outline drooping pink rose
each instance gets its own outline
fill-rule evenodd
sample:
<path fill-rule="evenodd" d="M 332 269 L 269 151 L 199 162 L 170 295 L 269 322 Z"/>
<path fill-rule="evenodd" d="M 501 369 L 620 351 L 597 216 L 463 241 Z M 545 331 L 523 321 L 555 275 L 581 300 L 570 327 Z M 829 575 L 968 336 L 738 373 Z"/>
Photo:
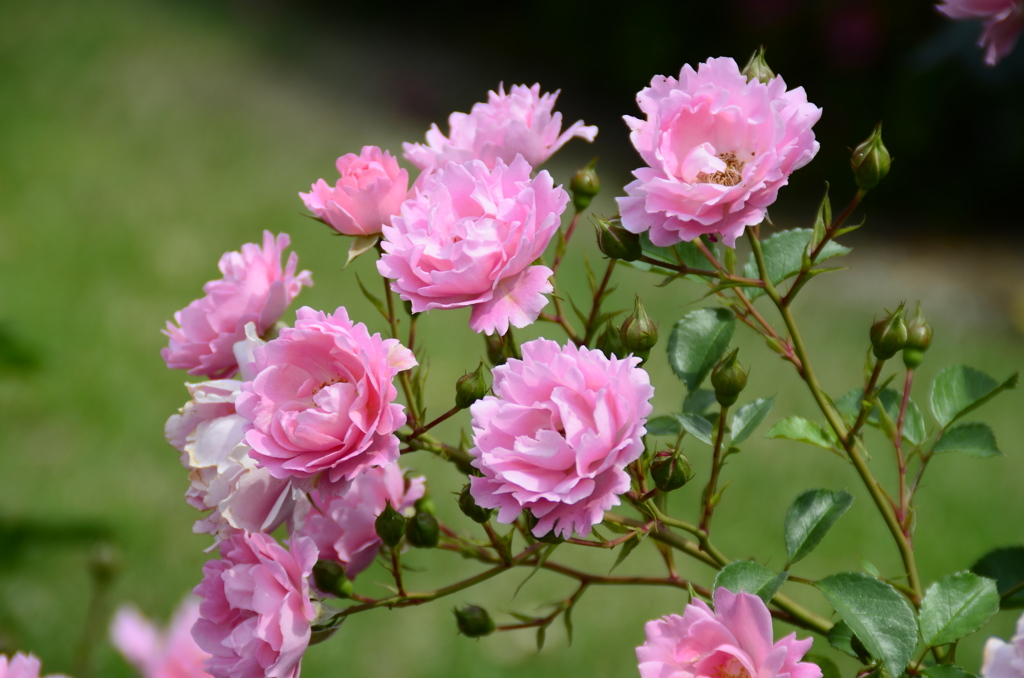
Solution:
<path fill-rule="evenodd" d="M 317 608 L 310 600 L 309 576 L 317 559 L 317 547 L 309 538 L 292 539 L 290 552 L 268 535 L 260 533 L 250 534 L 238 531 L 220 545 L 221 559 L 208 561 L 203 567 L 203 580 L 192 591 L 201 598 L 200 617 L 193 627 L 192 634 L 199 647 L 212 655 L 203 666 L 214 678 L 298 678 L 302 657 L 310 642 L 311 624 L 317 617 Z"/>
<path fill-rule="evenodd" d="M 315 491 L 310 494 L 314 504 L 310 505 L 308 501 L 301 502 L 296 511 L 297 516 L 295 534 L 312 538 L 319 548 L 320 559 L 336 561 L 342 565 L 348 578 L 352 579 L 372 563 L 379 551 L 382 542 L 376 532 L 375 521 L 388 503 L 397 511 L 401 512 L 412 507 L 425 494 L 425 477 L 419 476 L 406 480 L 398 464 L 391 464 L 387 466 L 370 468 L 356 478 L 343 494 L 334 496 Z"/>
<path fill-rule="evenodd" d="M 579 120 L 561 134 L 562 115 L 552 111 L 559 92 L 541 94 L 539 83 L 529 87 L 514 84 L 506 95 L 502 85 L 497 92 L 489 91 L 487 103 L 475 103 L 469 114 L 454 112 L 449 117 L 450 136 L 445 138 L 435 123 L 426 134 L 427 145 L 408 143 L 403 144 L 405 158 L 427 173 L 443 168 L 448 162 L 463 163 L 470 160 L 481 160 L 492 170 L 499 159 L 509 165 L 517 155 L 522 155 L 533 168 L 541 165 L 572 137 L 580 137 L 591 143 L 598 133 L 597 126 L 586 126 Z"/>
<path fill-rule="evenodd" d="M 548 279 L 553 273 L 548 267 L 531 264 L 542 254 L 560 225 L 560 216 L 568 203 L 568 194 L 544 170 L 531 180 L 531 167 L 520 154 L 507 166 L 499 159 L 492 170 L 478 159 L 461 164 L 451 163 L 428 177 L 416 196 L 406 201 L 390 226 L 384 226 L 383 256 L 376 262 L 380 274 L 395 281 L 390 285 L 417 313 L 434 309 L 473 307 L 469 326 L 477 332 L 505 334 L 510 324 L 521 328 L 535 321 L 548 300 L 544 295 L 553 289 Z"/>
<path fill-rule="evenodd" d="M 819 148 L 811 128 L 821 116 L 821 109 L 808 102 L 802 87 L 787 91 L 782 77 L 775 77 L 766 84 L 745 77 L 731 58 L 716 58 L 700 64 L 696 72 L 686 64 L 677 79 L 658 75 L 636 97 L 646 121 L 625 115 L 632 143 L 648 166 L 633 171 L 636 180 L 624 187 L 628 197 L 617 198 L 623 227 L 634 233 L 649 232 L 650 241 L 659 246 L 669 246 L 707 234 L 718 234 L 731 247 L 747 226 L 759 223 L 792 172 L 810 162 Z"/>
<path fill-rule="evenodd" d="M 757 596 L 743 592 L 736 594 L 723 587 L 714 591 L 715 611 L 711 610 L 703 601 L 697 600 L 686 606 L 683 616 L 669 615 L 645 624 L 646 642 L 636 650 L 641 678 L 693 678 L 709 676 L 736 678 L 821 678 L 823 672 L 816 664 L 799 661 L 811 647 L 812 638 L 797 640 L 794 632 L 774 644 L 771 616 L 764 602 Z"/>
<path fill-rule="evenodd" d="M 402 406 L 393 402 L 398 394 L 392 382 L 397 373 L 417 365 L 413 354 L 395 339 L 382 339 L 379 334 L 370 335 L 364 323 L 353 324 L 343 306 L 330 315 L 305 307 L 298 310 L 294 328 L 283 328 L 277 338 L 255 349 L 255 379 L 244 383 L 236 402 L 236 411 L 251 423 L 244 440 L 252 449 L 249 455 L 278 479 L 295 479 L 305 489 L 315 489 L 334 494 L 344 492 L 350 481 L 370 467 L 390 464 L 398 458 L 398 440 L 394 433 L 407 421 Z"/>
<path fill-rule="evenodd" d="M 985 62 L 992 67 L 1012 51 L 1024 27 L 1024 0 L 943 0 L 936 8 L 953 19 L 979 19 L 984 21 L 984 30 L 978 44 L 985 49 Z"/>
<path fill-rule="evenodd" d="M 985 644 L 982 665 L 980 673 L 981 678 L 1024 678 L 1024 614 L 1017 620 L 1015 635 L 1007 642 L 995 637 L 989 638 Z"/>
<path fill-rule="evenodd" d="M 282 268 L 281 255 L 290 242 L 289 236 L 282 233 L 275 238 L 269 231 L 264 231 L 263 248 L 251 243 L 243 245 L 240 252 L 227 252 L 220 258 L 219 267 L 224 277 L 204 284 L 205 296 L 192 302 L 174 315 L 175 323 L 168 322 L 164 334 L 169 337 L 169 346 L 160 351 L 169 368 L 188 370 L 189 374 L 206 376 L 216 379 L 232 376 L 239 369 L 232 349 L 235 343 L 245 338 L 244 326 L 253 321 L 260 336 L 277 322 L 303 286 L 312 284 L 311 272 L 305 271 L 296 274 L 297 256 L 294 252 L 290 254 L 286 267 Z"/>
<path fill-rule="evenodd" d="M 179 607 L 166 630 L 162 632 L 131 605 L 125 605 L 118 609 L 111 624 L 110 637 L 112 644 L 137 670 L 143 678 L 208 678 L 210 674 L 203 670 L 203 663 L 211 656 L 197 645 L 191 634 L 192 627 L 199 618 L 199 602 L 192 599 L 186 599 Z"/>
<path fill-rule="evenodd" d="M 547 339 L 536 339 L 521 345 L 522 360 L 512 359 L 493 370 L 493 395 L 471 405 L 474 446 L 469 453 L 475 457 L 472 465 L 482 471 L 484 477 L 471 477 L 471 494 L 481 507 L 498 508 L 498 522 L 511 523 L 523 509 L 529 509 L 538 520 L 532 532 L 540 537 L 552 531 L 568 539 L 574 531 L 584 536 L 602 519 L 604 511 L 620 503 L 618 495 L 630 489 L 630 478 L 623 468 L 642 454 L 646 419 L 652 410 L 650 400 L 654 392 L 647 373 L 637 366 L 640 358 L 607 358 L 601 351 L 569 344 L 563 347 Z"/>
<path fill-rule="evenodd" d="M 390 223 L 391 217 L 397 213 L 408 192 L 408 172 L 400 168 L 395 157 L 375 146 L 364 146 L 359 155 L 349 153 L 337 159 L 337 167 L 340 177 L 333 188 L 322 179 L 312 185 L 310 193 L 299 193 L 307 208 L 341 234 L 352 236 L 366 236 L 380 233 L 382 225 Z"/>
<path fill-rule="evenodd" d="M 7 656 L 0 654 L 0 678 L 40 678 L 41 663 L 38 658 L 31 654 L 26 655 L 20 652 L 16 652 L 9 660 Z M 62 675 L 52 674 L 45 678 L 68 678 Z"/>

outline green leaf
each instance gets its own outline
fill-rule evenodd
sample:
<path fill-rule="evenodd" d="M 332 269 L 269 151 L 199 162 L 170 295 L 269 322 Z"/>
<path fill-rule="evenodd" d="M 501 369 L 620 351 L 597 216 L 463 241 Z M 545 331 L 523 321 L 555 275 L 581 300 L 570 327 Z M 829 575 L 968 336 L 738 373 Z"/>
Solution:
<path fill-rule="evenodd" d="M 933 379 L 931 395 L 931 410 L 943 429 L 960 417 L 983 404 L 1004 390 L 1015 388 L 1019 375 L 1015 373 L 1001 383 L 981 371 L 961 365 L 944 369 Z"/>
<path fill-rule="evenodd" d="M 790 563 L 798 562 L 818 545 L 832 526 L 849 508 L 853 502 L 853 495 L 843 490 L 834 492 L 821 489 L 813 489 L 804 492 L 794 501 L 787 514 L 785 521 L 785 540 Z"/>
<path fill-rule="evenodd" d="M 660 247 L 651 243 L 648 232 L 643 232 L 640 239 L 642 252 L 649 257 L 675 265 L 683 265 L 689 268 L 707 270 L 711 268 L 711 264 L 696 245 L 692 242 L 681 242 L 671 247 Z M 674 275 L 674 271 L 666 271 Z M 645 263 L 643 262 L 631 262 L 635 263 Z"/>
<path fill-rule="evenodd" d="M 726 351 L 731 341 L 735 329 L 736 321 L 732 312 L 722 308 L 706 308 L 691 312 L 677 322 L 673 329 L 668 342 L 668 360 L 675 374 L 683 381 L 690 392 L 695 391 Z"/>
<path fill-rule="evenodd" d="M 772 570 L 754 561 L 735 561 L 720 570 L 715 579 L 713 589 L 723 587 L 735 593 L 742 591 L 757 595 L 767 604 L 783 585 L 788 577 L 788 572 L 776 573 Z"/>
<path fill-rule="evenodd" d="M 354 259 L 372 249 L 377 243 L 380 237 L 379 233 L 367 236 L 355 236 L 352 240 L 348 253 L 346 262 L 343 268 L 348 266 Z"/>
<path fill-rule="evenodd" d="M 698 389 L 698 390 L 688 393 L 683 402 L 683 413 L 703 414 L 708 408 L 715 404 L 716 400 L 714 391 L 710 389 Z"/>
<path fill-rule="evenodd" d="M 818 424 L 797 416 L 792 416 L 776 422 L 765 436 L 769 438 L 778 438 L 807 443 L 830 450 L 835 448 L 837 441 L 831 431 L 825 429 Z"/>
<path fill-rule="evenodd" d="M 538 627 L 536 636 L 537 652 L 539 653 L 543 648 L 545 644 L 546 636 L 546 632 L 547 626 L 543 625 Z"/>
<path fill-rule="evenodd" d="M 801 269 L 805 250 L 812 235 L 812 229 L 792 229 L 779 232 L 761 242 L 768 277 L 777 285 L 787 278 L 796 275 Z M 815 263 L 819 263 L 828 259 L 849 253 L 851 249 L 831 241 L 825 245 Z M 754 278 L 760 278 L 757 263 L 752 254 L 744 269 L 744 276 Z M 748 297 L 752 299 L 764 294 L 763 288 L 751 288 L 748 292 Z"/>
<path fill-rule="evenodd" d="M 948 644 L 980 629 L 999 609 L 999 596 L 995 581 L 969 572 L 959 572 L 948 576 L 930 586 L 923 597 L 919 614 L 921 635 L 926 646 L 931 647 Z"/>
<path fill-rule="evenodd" d="M 705 444 L 712 445 L 713 426 L 708 420 L 699 415 L 688 413 L 684 413 L 679 415 L 675 415 L 685 430 L 699 440 Z"/>
<path fill-rule="evenodd" d="M 924 670 L 924 675 L 930 678 L 978 678 L 959 666 L 948 665 L 937 665 L 929 667 Z"/>
<path fill-rule="evenodd" d="M 914 445 L 919 445 L 924 441 L 926 434 L 924 418 L 917 404 L 911 398 L 908 402 L 903 431 L 903 438 Z M 882 390 L 878 397 L 878 401 L 891 421 L 897 421 L 902 398 L 901 394 L 895 389 L 887 388 Z M 835 403 L 840 412 L 852 418 L 858 415 L 863 393 L 863 389 L 853 389 L 837 399 Z M 872 411 L 866 422 L 878 428 L 880 419 L 878 411 Z"/>
<path fill-rule="evenodd" d="M 1017 546 L 997 549 L 985 555 L 971 567 L 972 571 L 979 575 L 996 580 L 997 589 L 1001 599 L 1001 607 L 1007 609 L 1024 607 L 1024 546 Z"/>
<path fill-rule="evenodd" d="M 647 421 L 646 427 L 647 431 L 647 435 L 662 436 L 679 436 L 683 430 L 682 425 L 678 418 L 674 415 L 660 415 Z"/>
<path fill-rule="evenodd" d="M 863 658 L 863 646 L 855 637 L 852 630 L 846 622 L 840 620 L 839 622 L 835 623 L 829 631 L 827 637 L 831 646 L 855 658 Z"/>
<path fill-rule="evenodd" d="M 803 661 L 808 661 L 817 665 L 822 670 L 822 678 L 843 678 L 838 666 L 829 658 L 823 655 L 817 654 L 808 654 L 804 656 Z"/>
<path fill-rule="evenodd" d="M 832 220 L 832 214 L 831 205 L 829 197 L 829 186 L 826 181 L 825 193 L 817 211 L 808 248 L 809 253 L 820 244 L 824 237 L 827 229 L 831 226 Z"/>
<path fill-rule="evenodd" d="M 983 423 L 961 423 L 947 429 L 933 447 L 933 452 L 961 452 L 971 456 L 980 458 L 1003 455 L 997 446 L 994 434 L 989 426 Z"/>
<path fill-rule="evenodd" d="M 912 657 L 917 641 L 917 626 L 914 612 L 904 597 L 888 584 L 862 573 L 840 573 L 818 581 L 816 585 L 872 656 L 876 659 L 883 661 L 890 675 L 897 676 L 903 672 Z"/>
<path fill-rule="evenodd" d="M 639 533 L 634 532 L 634 538 L 628 540 L 623 543 L 616 560 L 609 572 L 614 571 L 633 551 L 641 542 L 642 538 Z"/>
<path fill-rule="evenodd" d="M 739 408 L 733 416 L 730 425 L 732 434 L 731 445 L 737 445 L 748 438 L 767 416 L 770 412 L 774 404 L 774 397 L 763 399 L 758 399 Z"/>

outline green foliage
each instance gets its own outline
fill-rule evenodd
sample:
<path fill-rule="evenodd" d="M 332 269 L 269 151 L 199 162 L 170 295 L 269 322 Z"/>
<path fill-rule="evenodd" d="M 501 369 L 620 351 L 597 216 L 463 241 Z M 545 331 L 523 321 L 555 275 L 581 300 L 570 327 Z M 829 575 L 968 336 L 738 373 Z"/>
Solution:
<path fill-rule="evenodd" d="M 931 647 L 951 643 L 981 628 L 999 609 L 999 596 L 995 581 L 969 572 L 960 572 L 948 576 L 928 588 L 922 601 L 919 615 L 921 636 L 927 646 Z"/>
<path fill-rule="evenodd" d="M 828 531 L 853 503 L 853 496 L 845 491 L 832 491 L 820 489 L 812 489 L 801 494 L 790 507 L 785 520 L 785 538 L 788 556 L 791 563 L 797 562 L 811 552 L 821 541 Z"/>
<path fill-rule="evenodd" d="M 668 342 L 668 355 L 669 363 L 675 373 L 685 384 L 688 391 L 692 392 L 696 390 L 725 353 L 732 339 L 736 324 L 735 316 L 730 310 L 722 308 L 706 308 L 694 311 L 686 315 L 675 324 Z"/>
<path fill-rule="evenodd" d="M 1018 546 L 997 549 L 985 555 L 971 567 L 972 571 L 979 575 L 995 580 L 1003 608 L 1019 608 L 1024 607 L 1024 546 Z"/>
<path fill-rule="evenodd" d="M 976 678 L 975 674 L 970 673 L 958 666 L 952 665 L 935 665 L 925 669 L 923 674 L 929 678 Z"/>
<path fill-rule="evenodd" d="M 730 425 L 732 445 L 738 445 L 748 438 L 767 416 L 771 411 L 774 405 L 774 397 L 758 399 L 738 408 L 732 418 Z"/>
<path fill-rule="evenodd" d="M 987 424 L 974 422 L 958 424 L 947 429 L 933 447 L 933 452 L 961 452 L 968 455 L 981 458 L 995 456 L 1001 456 L 1002 452 L 998 449 L 993 431 Z"/>
<path fill-rule="evenodd" d="M 734 561 L 718 572 L 712 588 L 724 587 L 731 591 L 736 592 L 744 591 L 759 596 L 767 605 L 789 577 L 787 572 L 776 573 L 770 569 L 754 561 Z"/>
<path fill-rule="evenodd" d="M 840 573 L 821 579 L 816 585 L 865 647 L 872 657 L 883 662 L 890 675 L 899 675 L 911 660 L 916 645 L 917 629 L 915 614 L 905 598 L 890 585 L 863 573 Z"/>
<path fill-rule="evenodd" d="M 761 242 L 766 267 L 770 280 L 776 285 L 799 273 L 803 265 L 804 253 L 812 236 L 812 229 L 792 229 L 779 232 Z M 825 245 L 816 261 L 819 262 L 849 253 L 851 249 L 831 241 Z M 754 278 L 760 277 L 756 260 L 751 256 L 744 269 L 744 276 Z M 764 294 L 763 288 L 751 288 L 747 293 L 752 300 Z"/>
<path fill-rule="evenodd" d="M 806 654 L 803 661 L 809 661 L 819 666 L 822 671 L 822 678 L 842 678 L 842 674 L 836 664 L 832 660 L 825 656 L 820 654 Z"/>
<path fill-rule="evenodd" d="M 830 428 L 826 429 L 818 424 L 798 416 L 791 416 L 776 422 L 765 436 L 769 438 L 777 438 L 806 443 L 831 450 L 835 448 L 838 442 Z"/>
<path fill-rule="evenodd" d="M 906 411 L 903 432 L 903 439 L 914 445 L 920 445 L 926 437 L 926 429 L 922 413 L 916 403 L 910 398 Z M 893 388 L 885 388 L 879 393 L 877 400 L 888 417 L 893 421 L 897 421 L 902 399 L 902 395 Z M 850 390 L 834 402 L 840 412 L 852 418 L 858 415 L 863 395 L 863 388 Z M 875 427 L 880 427 L 880 416 L 877 408 L 868 416 L 867 423 Z"/>
<path fill-rule="evenodd" d="M 931 408 L 935 417 L 943 428 L 948 427 L 955 420 L 980 406 L 1005 390 L 1015 388 L 1019 375 L 1015 373 L 1001 383 L 981 371 L 965 366 L 959 365 L 944 369 L 933 379 L 931 395 Z"/>
<path fill-rule="evenodd" d="M 683 413 L 676 416 L 685 430 L 697 439 L 706 444 L 712 445 L 713 427 L 710 421 L 702 416 L 690 413 Z"/>

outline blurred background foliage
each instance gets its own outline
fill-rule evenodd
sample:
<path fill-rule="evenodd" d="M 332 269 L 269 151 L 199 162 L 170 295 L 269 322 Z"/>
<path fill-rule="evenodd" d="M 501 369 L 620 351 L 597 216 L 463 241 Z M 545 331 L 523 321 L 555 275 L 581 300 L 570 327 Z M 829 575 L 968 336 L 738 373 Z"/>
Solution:
<path fill-rule="evenodd" d="M 69 672 L 87 620 L 90 553 L 99 540 L 117 545 L 121 564 L 110 602 L 132 601 L 161 622 L 198 580 L 209 539 L 189 533 L 196 514 L 182 500 L 188 479 L 162 436 L 163 421 L 187 399 L 183 373 L 167 371 L 159 357 L 164 322 L 200 293 L 222 252 L 259 240 L 262 229 L 290 232 L 302 267 L 313 271 L 316 285 L 297 301 L 325 310 L 344 304 L 376 332 L 385 328 L 353 284 L 355 275 L 380 290 L 369 256 L 342 272 L 346 242 L 305 217 L 296 193 L 333 172 L 334 158 L 368 143 L 398 151 L 455 110 L 466 111 L 499 83 L 533 83 L 564 91 L 558 105 L 568 123 L 581 118 L 602 128 L 593 147 L 573 140 L 548 167 L 560 182 L 596 154 L 605 189 L 593 209 L 610 215 L 614 197 L 638 163 L 620 116 L 635 113 L 634 94 L 656 74 L 677 74 L 681 65 L 728 54 L 742 61 L 761 43 L 773 68 L 823 109 L 818 159 L 795 175 L 772 214 L 781 226 L 808 226 L 827 178 L 837 206 L 852 194 L 847 153 L 883 118 L 894 171 L 866 202 L 867 225 L 851 239 L 850 270 L 815 280 L 796 309 L 825 387 L 835 396 L 859 385 L 869 324 L 883 308 L 921 299 L 937 334 L 914 393 L 924 409 L 930 377 L 947 364 L 965 362 L 1001 378 L 1020 368 L 1024 354 L 1014 308 L 1020 307 L 1017 189 L 1021 182 L 1023 48 L 994 70 L 982 66 L 977 24 L 947 22 L 925 3 L 734 0 L 718 3 L 553 4 L 530 0 L 497 18 L 467 4 L 425 5 L 401 15 L 383 4 L 284 1 L 6 0 L 0 4 L 0 483 L 0 650 L 38 653 L 46 672 Z M 448 608 L 463 601 L 527 613 L 571 593 L 571 583 L 541 574 L 512 598 L 524 572 L 484 589 L 419 609 L 359 615 L 306 656 L 304 675 L 560 675 L 635 676 L 634 646 L 643 641 L 642 622 L 683 608 L 685 595 L 660 589 L 591 590 L 577 608 L 574 645 L 555 629 L 539 655 L 530 632 L 503 634 L 474 642 L 457 636 Z M 808 486 L 852 490 L 858 501 L 817 552 L 798 566 L 803 577 L 863 568 L 862 556 L 887 575 L 899 572 L 894 550 L 851 469 L 824 451 L 755 437 L 724 474 L 732 482 L 716 519 L 716 538 L 727 553 L 780 567 L 785 561 L 781 524 L 790 501 Z M 1021 543 L 1024 420 L 1015 391 L 983 409 L 1007 455 L 997 459 L 940 458 L 921 494 L 916 544 L 925 581 L 969 565 L 992 547 Z M 483 343 L 464 327 L 467 313 L 425 316 L 422 331 L 447 347 L 431 355 L 431 412 L 447 410 L 456 377 L 476 366 Z M 746 398 L 777 396 L 776 410 L 761 432 L 782 414 L 814 415 L 811 401 L 790 372 L 749 333 L 740 333 L 741 358 L 753 368 Z M 666 336 L 673 321 L 699 304 L 703 291 L 680 281 L 663 289 L 635 271 L 624 271 L 611 307 L 627 308 L 639 289 Z M 447 497 L 462 480 L 419 452 L 406 465 L 428 473 L 442 520 L 468 528 Z M 464 565 L 449 553 L 411 554 L 418 589 L 447 581 Z M 584 223 L 563 272 L 569 295 L 584 295 L 583 259 L 602 265 Z M 650 359 L 658 413 L 677 409 L 684 391 L 669 373 L 661 344 Z M 1008 635 L 1014 619 L 1004 614 L 960 650 L 963 664 L 977 667 L 985 633 Z M 95 649 L 95 676 L 130 676 L 131 669 L 105 643 Z M 659 567 L 654 551 L 634 554 L 617 572 L 640 572 Z M 564 558 L 607 572 L 616 555 L 588 553 Z M 680 515 L 694 515 L 700 488 L 688 488 L 673 499 Z M 382 593 L 383 571 L 374 568 L 356 582 L 368 594 Z M 890 479 L 892 460 L 876 438 L 875 472 Z M 824 611 L 817 593 L 791 584 L 792 594 Z M 698 474 L 707 473 L 705 450 L 687 448 Z M 521 335 L 561 338 L 556 328 L 535 326 Z M 442 432 L 452 437 L 469 422 L 463 415 Z M 683 572 L 705 580 L 710 575 L 685 562 Z"/>

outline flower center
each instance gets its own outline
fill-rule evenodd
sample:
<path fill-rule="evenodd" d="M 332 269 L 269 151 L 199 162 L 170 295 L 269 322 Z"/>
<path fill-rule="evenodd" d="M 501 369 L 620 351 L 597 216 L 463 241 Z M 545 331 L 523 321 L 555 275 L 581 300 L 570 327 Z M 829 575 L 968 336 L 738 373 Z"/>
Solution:
<path fill-rule="evenodd" d="M 710 678 L 751 678 L 751 674 L 747 670 L 737 659 L 733 657 L 727 662 L 714 669 Z"/>
<path fill-rule="evenodd" d="M 697 182 L 717 184 L 725 186 L 734 186 L 740 183 L 742 179 L 742 169 L 745 163 L 737 158 L 736 154 L 732 152 L 719 153 L 717 157 L 727 164 L 724 170 L 715 172 L 710 174 L 703 172 L 697 174 Z"/>
<path fill-rule="evenodd" d="M 348 380 L 342 377 L 338 377 L 333 379 L 323 382 L 317 387 L 313 390 L 312 395 L 313 397 L 317 394 L 322 390 L 327 387 L 338 383 L 348 383 Z"/>

